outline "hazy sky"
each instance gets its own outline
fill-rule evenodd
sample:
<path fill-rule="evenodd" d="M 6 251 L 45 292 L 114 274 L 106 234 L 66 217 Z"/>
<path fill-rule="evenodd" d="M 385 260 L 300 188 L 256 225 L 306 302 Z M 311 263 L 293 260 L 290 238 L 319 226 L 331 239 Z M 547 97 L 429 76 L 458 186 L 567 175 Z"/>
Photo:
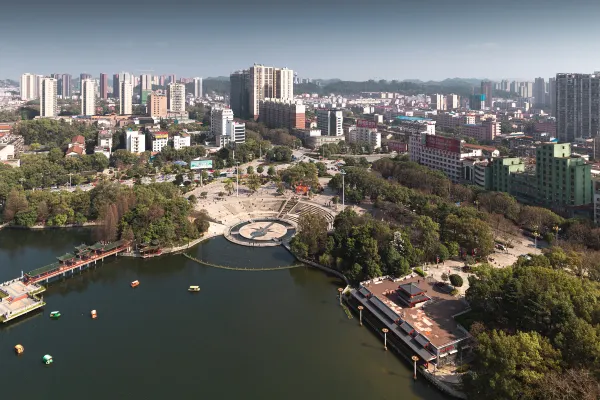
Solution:
<path fill-rule="evenodd" d="M 25 72 L 41 74 L 86 72 L 96 76 L 102 71 L 111 74 L 122 71 L 138 74 L 145 70 L 154 70 L 154 74 L 174 73 L 178 76 L 222 76 L 256 63 L 292 68 L 302 77 L 355 80 L 378 79 L 442 79 L 450 77 L 503 78 L 532 79 L 537 76 L 549 77 L 559 72 L 592 72 L 600 69 L 599 22 L 600 0 L 497 0 L 493 3 L 479 0 L 318 0 L 229 0 L 214 2 L 187 0 L 150 1 L 112 0 L 88 2 L 69 0 L 46 1 L 34 0 L 29 2 L 9 1 L 0 10 L 0 78 L 16 78 Z"/>

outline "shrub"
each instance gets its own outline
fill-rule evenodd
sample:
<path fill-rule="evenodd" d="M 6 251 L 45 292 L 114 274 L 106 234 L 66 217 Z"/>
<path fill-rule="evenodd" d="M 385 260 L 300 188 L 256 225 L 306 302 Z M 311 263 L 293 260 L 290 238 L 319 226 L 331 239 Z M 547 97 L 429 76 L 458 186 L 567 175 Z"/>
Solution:
<path fill-rule="evenodd" d="M 427 274 L 419 267 L 415 267 L 417 268 L 414 268 L 414 272 L 423 277 L 426 277 Z"/>
<path fill-rule="evenodd" d="M 457 274 L 453 274 L 449 276 L 450 283 L 454 286 L 457 287 L 461 287 L 463 284 L 463 280 L 461 276 Z"/>
<path fill-rule="evenodd" d="M 460 292 L 456 289 L 453 289 L 450 293 L 451 296 L 457 296 L 459 293 Z"/>

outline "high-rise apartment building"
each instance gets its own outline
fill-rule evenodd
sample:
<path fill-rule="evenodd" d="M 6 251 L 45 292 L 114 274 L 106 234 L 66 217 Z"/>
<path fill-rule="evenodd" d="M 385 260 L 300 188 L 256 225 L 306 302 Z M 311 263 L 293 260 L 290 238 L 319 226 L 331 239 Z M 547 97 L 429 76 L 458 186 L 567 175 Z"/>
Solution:
<path fill-rule="evenodd" d="M 95 91 L 96 87 L 95 85 L 95 81 L 91 79 L 85 79 L 81 81 L 81 115 L 92 116 L 90 115 L 95 115 Z"/>
<path fill-rule="evenodd" d="M 158 118 L 167 118 L 168 114 L 167 101 L 167 97 L 163 95 L 160 95 L 153 93 L 147 97 L 147 101 L 148 113 L 151 117 Z"/>
<path fill-rule="evenodd" d="M 492 82 L 488 81 L 482 81 L 481 84 L 481 94 L 485 95 L 485 107 L 489 109 L 493 108 L 492 107 Z"/>
<path fill-rule="evenodd" d="M 274 97 L 278 99 L 285 99 L 283 100 L 293 99 L 294 95 L 293 93 L 294 75 L 293 70 L 286 68 L 274 68 L 273 72 L 274 74 Z"/>
<path fill-rule="evenodd" d="M 197 77 L 193 78 L 193 93 L 195 98 L 198 99 L 203 97 L 203 79 L 200 77 Z"/>
<path fill-rule="evenodd" d="M 86 79 L 90 79 L 92 78 L 91 74 L 85 73 L 81 73 L 80 76 L 80 88 L 81 86 L 81 82 Z"/>
<path fill-rule="evenodd" d="M 559 73 L 556 77 L 556 107 L 557 129 L 557 137 L 560 142 L 573 142 L 579 139 L 593 138 L 600 135 L 600 75 L 592 74 L 579 74 Z"/>
<path fill-rule="evenodd" d="M 552 116 L 556 117 L 556 104 L 557 94 L 556 77 L 551 77 L 553 78 L 549 78 L 548 91 L 549 97 L 548 95 L 549 100 L 548 103 L 550 107 L 551 113 Z"/>
<path fill-rule="evenodd" d="M 152 88 L 152 76 L 149 74 L 141 74 L 139 78 L 141 90 L 151 90 Z"/>
<path fill-rule="evenodd" d="M 324 136 L 334 136 L 339 137 L 343 136 L 343 114 L 342 110 L 333 109 L 329 110 L 318 110 L 317 115 L 317 128 L 321 130 L 321 134 Z"/>
<path fill-rule="evenodd" d="M 99 93 L 100 99 L 107 99 L 108 97 L 108 75 L 105 73 L 100 73 Z"/>
<path fill-rule="evenodd" d="M 173 84 L 176 83 L 176 75 L 174 74 L 170 74 L 168 77 L 168 82 L 169 84 Z"/>
<path fill-rule="evenodd" d="M 120 91 L 119 74 L 113 74 L 113 78 L 112 83 L 113 88 L 112 97 L 115 98 L 120 98 Z"/>
<path fill-rule="evenodd" d="M 273 99 L 260 100 L 259 109 L 259 121 L 264 123 L 268 128 L 285 128 L 291 131 L 294 129 L 305 129 L 305 106 L 300 101 Z"/>
<path fill-rule="evenodd" d="M 294 75 L 292 70 L 285 68 L 268 67 L 263 65 L 255 64 L 247 70 L 236 72 L 230 76 L 231 82 L 231 87 L 230 98 L 232 103 L 232 107 L 237 111 L 236 115 L 244 117 L 249 117 L 258 118 L 260 111 L 260 101 L 269 98 L 274 98 L 288 100 L 293 100 L 293 83 Z M 246 108 L 244 104 L 248 104 Z"/>
<path fill-rule="evenodd" d="M 177 114 L 185 114 L 185 85 L 180 83 L 172 83 L 168 85 L 167 98 L 168 108 L 169 112 Z"/>
<path fill-rule="evenodd" d="M 230 75 L 230 106 L 234 114 L 241 118 L 245 119 L 249 118 L 249 70 L 244 70 L 242 71 L 236 71 Z"/>
<path fill-rule="evenodd" d="M 458 95 L 454 94 L 450 94 L 446 96 L 446 109 L 448 110 L 452 110 L 460 108 L 460 100 Z"/>
<path fill-rule="evenodd" d="M 53 78 L 46 77 L 41 80 L 40 89 L 40 117 L 53 117 L 57 116 L 58 107 L 57 106 L 57 80 Z"/>
<path fill-rule="evenodd" d="M 431 108 L 437 110 L 445 110 L 447 109 L 446 104 L 446 96 L 442 94 L 434 94 L 430 96 L 431 98 Z"/>
<path fill-rule="evenodd" d="M 119 88 L 120 112 L 121 115 L 132 115 L 132 107 L 133 87 L 132 83 L 126 81 L 122 81 L 124 82 L 120 82 Z"/>
<path fill-rule="evenodd" d="M 58 95 L 59 95 L 64 99 L 66 99 L 71 98 L 72 94 L 71 87 L 72 89 L 71 75 L 69 74 L 57 74 L 58 78 L 57 77 L 58 87 Z"/>
<path fill-rule="evenodd" d="M 534 89 L 533 91 L 534 83 L 532 82 L 521 82 L 519 83 L 518 92 L 519 96 L 523 98 L 529 98 L 534 97 Z"/>
<path fill-rule="evenodd" d="M 152 92 L 152 76 L 149 74 L 142 74 L 139 78 L 139 89 L 140 103 L 146 106 L 148 97 Z"/>
<path fill-rule="evenodd" d="M 544 78 L 540 77 L 535 79 L 533 86 L 533 91 L 534 103 L 533 101 L 535 107 L 540 108 L 546 106 L 546 84 Z"/>
<path fill-rule="evenodd" d="M 20 89 L 21 100 L 25 101 L 34 100 L 37 96 L 38 90 L 36 84 L 36 75 L 30 73 L 26 73 L 21 75 Z"/>

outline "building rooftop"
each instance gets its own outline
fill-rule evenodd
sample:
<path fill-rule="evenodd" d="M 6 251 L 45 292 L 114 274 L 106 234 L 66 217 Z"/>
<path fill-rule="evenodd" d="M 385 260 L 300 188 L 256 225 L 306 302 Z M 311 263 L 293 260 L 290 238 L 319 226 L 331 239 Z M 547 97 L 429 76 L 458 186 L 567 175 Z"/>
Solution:
<path fill-rule="evenodd" d="M 466 302 L 444 292 L 435 286 L 433 281 L 419 277 L 415 277 L 396 282 L 385 280 L 365 285 L 367 289 L 391 310 L 405 321 L 403 325 L 407 323 L 424 336 L 437 348 L 465 337 L 466 333 L 459 329 L 457 324 L 452 316 L 465 311 L 469 308 Z M 407 308 L 403 306 L 396 292 L 399 286 L 405 287 L 411 285 L 425 293 L 432 300 L 422 307 Z"/>

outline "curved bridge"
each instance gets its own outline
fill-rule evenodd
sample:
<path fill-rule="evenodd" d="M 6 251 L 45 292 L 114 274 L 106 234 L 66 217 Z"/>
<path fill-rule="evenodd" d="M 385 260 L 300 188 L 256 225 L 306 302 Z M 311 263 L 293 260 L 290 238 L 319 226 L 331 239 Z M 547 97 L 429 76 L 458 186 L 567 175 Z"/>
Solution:
<path fill-rule="evenodd" d="M 296 264 L 288 266 L 284 266 L 265 268 L 242 268 L 219 265 L 200 260 L 188 254 L 184 253 L 182 255 L 189 259 L 198 263 L 202 265 L 222 269 L 240 271 L 270 271 L 290 269 L 304 266 L 304 264 Z"/>

